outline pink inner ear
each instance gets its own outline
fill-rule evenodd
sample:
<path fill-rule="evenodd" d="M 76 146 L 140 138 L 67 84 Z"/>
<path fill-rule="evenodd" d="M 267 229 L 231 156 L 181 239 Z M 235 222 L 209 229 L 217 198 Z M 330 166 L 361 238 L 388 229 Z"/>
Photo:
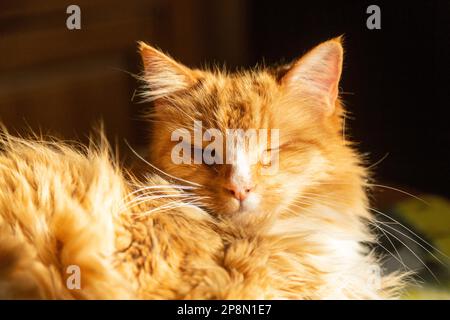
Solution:
<path fill-rule="evenodd" d="M 343 52 L 342 46 L 338 40 L 331 40 L 321 44 L 302 57 L 292 68 L 283 79 L 283 83 L 288 86 L 290 91 L 304 94 L 313 97 L 324 104 L 326 114 L 330 114 L 334 111 L 334 107 L 338 94 L 338 86 L 342 68 Z"/>
<path fill-rule="evenodd" d="M 147 90 L 141 95 L 148 101 L 154 101 L 185 89 L 192 85 L 195 81 L 191 71 L 189 68 L 177 62 L 168 56 L 159 51 L 154 48 L 149 46 L 144 43 L 140 43 L 140 50 L 144 65 L 144 78 L 148 85 Z"/>

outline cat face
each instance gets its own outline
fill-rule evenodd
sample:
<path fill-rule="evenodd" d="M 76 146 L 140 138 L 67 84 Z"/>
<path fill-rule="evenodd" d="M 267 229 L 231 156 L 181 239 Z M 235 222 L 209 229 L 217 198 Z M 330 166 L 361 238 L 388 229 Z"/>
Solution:
<path fill-rule="evenodd" d="M 343 50 L 339 39 L 333 39 L 318 46 L 281 73 L 267 68 L 233 74 L 217 70 L 191 70 L 151 47 L 141 43 L 141 51 L 145 68 L 144 78 L 147 86 L 143 93 L 144 98 L 154 101 L 154 108 L 149 116 L 152 123 L 152 143 L 150 157 L 152 163 L 160 169 L 175 177 L 195 183 L 199 187 L 192 191 L 200 197 L 202 206 L 213 214 L 231 216 L 267 216 L 295 207 L 297 196 L 343 173 L 336 169 L 338 163 L 342 162 L 341 171 L 346 167 L 345 161 L 349 160 L 348 149 L 342 139 L 340 118 L 342 111 L 338 98 L 338 84 L 341 71 Z M 211 158 L 217 161 L 211 163 Z"/>

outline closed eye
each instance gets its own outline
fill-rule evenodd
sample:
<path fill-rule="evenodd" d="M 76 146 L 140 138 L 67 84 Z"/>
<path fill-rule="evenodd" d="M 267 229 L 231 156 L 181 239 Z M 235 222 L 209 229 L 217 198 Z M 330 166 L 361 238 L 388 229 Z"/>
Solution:
<path fill-rule="evenodd" d="M 277 151 L 281 151 L 279 150 L 287 146 L 288 144 L 286 143 L 284 144 L 282 144 L 276 147 L 266 149 L 267 152 Z"/>

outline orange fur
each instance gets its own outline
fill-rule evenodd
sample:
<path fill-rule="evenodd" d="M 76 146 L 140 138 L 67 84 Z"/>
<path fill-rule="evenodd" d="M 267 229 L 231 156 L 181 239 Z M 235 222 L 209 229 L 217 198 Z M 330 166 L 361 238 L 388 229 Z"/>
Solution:
<path fill-rule="evenodd" d="M 174 176 L 201 185 L 193 192 L 206 199 L 201 201 L 201 207 L 217 219 L 243 226 L 247 235 L 260 237 L 272 236 L 278 239 L 289 239 L 299 246 L 307 246 L 311 251 L 298 248 L 291 253 L 300 255 L 295 262 L 299 266 L 307 266 L 315 271 L 309 297 L 361 297 L 356 287 L 361 286 L 365 278 L 364 271 L 378 265 L 377 261 L 363 244 L 376 240 L 368 228 L 372 218 L 369 212 L 366 188 L 367 173 L 359 156 L 352 147 L 352 143 L 344 139 L 342 129 L 343 106 L 338 96 L 338 85 L 342 67 L 343 51 L 340 37 L 321 44 L 291 65 L 276 71 L 266 68 L 230 74 L 225 71 L 191 70 L 143 43 L 140 48 L 145 68 L 144 79 L 147 84 L 143 97 L 155 102 L 154 110 L 148 115 L 152 122 L 152 132 L 150 160 L 157 167 Z M 263 175 L 260 170 L 261 164 L 255 164 L 250 167 L 252 183 L 255 187 L 252 192 L 262 199 L 256 209 L 242 212 L 228 187 L 232 168 L 231 164 L 175 164 L 171 159 L 171 152 L 176 142 L 171 141 L 171 134 L 175 129 L 183 128 L 192 132 L 194 119 L 202 121 L 204 129 L 215 128 L 224 133 L 229 129 L 280 129 L 279 168 L 275 175 Z M 248 148 L 247 153 L 256 157 L 263 147 L 255 145 Z M 170 86 L 171 77 L 187 80 L 176 84 L 176 88 Z M 334 292 L 323 291 L 322 285 L 342 288 Z M 164 74 L 164 85 L 155 80 L 162 69 Z M 364 293 L 373 297 L 383 294 L 383 290 Z M 152 89 L 155 85 L 158 89 L 165 88 L 166 92 L 159 90 L 153 96 Z M 341 277 L 347 284 L 342 286 Z M 314 257 L 311 261 L 307 261 L 309 256 Z"/>
<path fill-rule="evenodd" d="M 218 220 L 199 208 L 176 196 L 186 193 L 155 175 L 140 184 L 129 177 L 124 177 L 110 159 L 106 149 L 90 149 L 80 151 L 56 142 L 31 141 L 8 137 L 3 140 L 0 161 L 0 298 L 66 299 L 300 299 L 393 297 L 398 287 L 398 280 L 395 276 L 383 277 L 381 290 L 367 290 L 363 279 L 348 273 L 375 262 L 374 257 L 365 255 L 352 262 L 356 269 L 348 270 L 344 261 L 339 261 L 339 249 L 322 243 L 322 234 L 311 234 L 312 220 L 307 227 L 282 220 L 267 232 L 262 229 L 238 224 L 226 219 Z M 68 265 L 79 265 L 81 272 L 81 290 L 68 289 L 66 285 Z M 315 221 L 329 232 L 325 221 Z"/>
<path fill-rule="evenodd" d="M 368 211 L 364 184 L 366 173 L 358 156 L 340 133 L 342 108 L 338 99 L 333 106 L 322 104 L 334 100 L 333 77 L 324 79 L 332 84 L 326 101 L 304 83 L 287 95 L 298 67 L 303 74 L 310 71 L 301 61 L 280 78 L 269 69 L 230 75 L 223 72 L 192 71 L 142 43 L 148 86 L 145 96 L 156 101 L 156 113 L 151 161 L 169 174 L 152 174 L 140 182 L 125 172 L 111 160 L 107 145 L 77 149 L 56 141 L 26 140 L 2 134 L 0 159 L 0 298 L 113 299 L 351 299 L 394 298 L 401 287 L 402 275 L 382 275 L 379 286 L 369 284 L 371 267 L 378 266 L 378 260 L 362 243 L 375 240 L 366 225 L 372 218 Z M 229 167 L 225 164 L 213 168 L 203 165 L 173 165 L 170 159 L 170 130 L 181 127 L 191 128 L 193 118 L 201 118 L 207 127 L 230 128 L 282 128 L 279 172 L 274 177 L 258 176 L 258 164 L 252 171 L 264 200 L 256 212 L 238 214 L 223 189 Z M 75 264 L 81 269 L 81 289 L 70 289 L 66 286 L 67 268 Z M 339 55 L 340 42 L 333 40 L 331 53 Z M 336 72 L 339 66 L 327 70 Z M 333 61 L 333 55 L 325 55 Z"/>

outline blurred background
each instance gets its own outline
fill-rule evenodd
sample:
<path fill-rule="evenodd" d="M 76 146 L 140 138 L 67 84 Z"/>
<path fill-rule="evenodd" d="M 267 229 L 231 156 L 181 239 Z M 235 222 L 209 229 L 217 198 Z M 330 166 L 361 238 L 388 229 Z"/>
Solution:
<path fill-rule="evenodd" d="M 449 262 L 450 248 L 450 128 L 450 2 L 446 0 L 395 1 L 283 1 L 131 0 L 125 1 L 87 0 L 65 1 L 1 0 L 0 5 L 0 120 L 12 132 L 26 134 L 30 129 L 64 138 L 86 141 L 93 126 L 103 120 L 108 137 L 125 158 L 130 152 L 125 140 L 139 150 L 147 143 L 148 125 L 141 119 L 142 111 L 150 106 L 133 99 L 138 83 L 129 73 L 139 73 L 141 66 L 135 41 L 142 40 L 160 48 L 188 66 L 195 67 L 224 63 L 231 69 L 252 67 L 258 63 L 268 64 L 291 61 L 322 41 L 344 34 L 346 54 L 341 86 L 344 100 L 350 115 L 346 123 L 347 135 L 359 143 L 357 147 L 374 167 L 376 184 L 373 189 L 373 205 L 380 221 L 380 246 L 376 249 L 385 254 L 385 268 L 390 269 L 407 268 L 418 272 L 417 280 L 425 289 L 412 285 L 405 298 L 450 298 Z M 76 3 L 81 9 L 81 30 L 68 30 L 66 26 L 66 7 Z M 367 6 L 377 4 L 381 10 L 381 30 L 369 30 L 366 26 Z"/>

